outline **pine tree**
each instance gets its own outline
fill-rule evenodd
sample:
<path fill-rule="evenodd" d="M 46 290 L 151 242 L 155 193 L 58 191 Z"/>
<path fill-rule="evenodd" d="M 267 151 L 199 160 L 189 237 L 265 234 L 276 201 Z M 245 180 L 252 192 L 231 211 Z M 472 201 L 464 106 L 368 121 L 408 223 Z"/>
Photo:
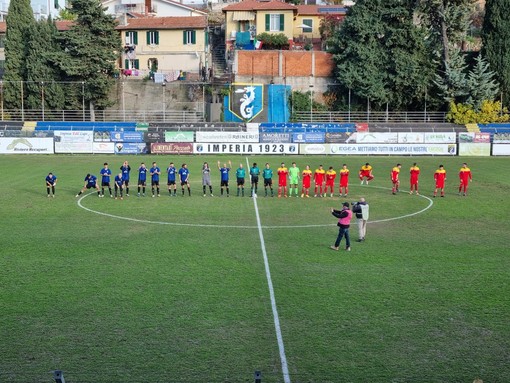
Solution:
<path fill-rule="evenodd" d="M 414 9 L 414 1 L 386 0 L 359 0 L 348 12 L 338 34 L 332 50 L 337 67 L 338 80 L 344 87 L 351 90 L 354 96 L 369 101 L 374 109 L 389 106 L 393 109 L 406 109 L 421 102 L 424 98 L 426 85 L 432 75 L 431 64 L 428 58 L 423 31 L 413 23 Z"/>
<path fill-rule="evenodd" d="M 469 95 L 466 102 L 470 105 L 477 111 L 479 111 L 484 101 L 493 101 L 497 98 L 499 91 L 499 87 L 496 81 L 494 80 L 495 76 L 494 72 L 490 71 L 489 66 L 486 60 L 482 58 L 482 55 L 478 55 L 474 67 L 470 72 L 468 77 L 467 84 L 469 91 Z"/>
<path fill-rule="evenodd" d="M 9 109 L 21 109 L 24 102 L 25 95 L 23 81 L 26 80 L 27 67 L 28 45 L 29 38 L 35 25 L 35 21 L 30 3 L 30 0 L 17 0 L 10 2 L 6 23 L 5 60 L 5 71 L 3 79 L 5 85 L 3 94 L 5 107 Z"/>
<path fill-rule="evenodd" d="M 441 57 L 442 67 L 443 71 L 446 65 L 449 60 L 450 51 L 453 47 L 458 46 L 465 36 L 469 26 L 469 20 L 471 12 L 473 9 L 473 4 L 475 0 L 417 0 L 420 4 L 420 18 L 423 25 L 429 28 L 430 46 L 436 53 L 436 57 Z"/>
<path fill-rule="evenodd" d="M 63 50 L 58 56 L 58 64 L 70 81 L 85 82 L 85 91 L 84 98 L 90 107 L 92 118 L 95 109 L 101 110 L 111 105 L 108 95 L 114 81 L 113 76 L 115 69 L 115 63 L 121 49 L 121 43 L 119 35 L 115 29 L 116 23 L 113 17 L 106 14 L 99 0 L 71 0 L 72 11 L 77 17 L 76 22 L 69 31 L 62 34 L 61 39 Z"/>
<path fill-rule="evenodd" d="M 32 109 L 59 110 L 64 109 L 64 102 L 65 98 L 61 83 L 58 82 L 61 75 L 52 61 L 54 56 L 59 53 L 59 47 L 56 43 L 57 35 L 57 29 L 51 18 L 37 22 L 29 38 L 28 46 L 27 75 L 26 73 L 27 85 L 27 93 L 26 108 Z"/>
<path fill-rule="evenodd" d="M 482 34 L 482 40 L 483 44 L 482 53 L 489 63 L 491 68 L 496 74 L 496 78 L 500 85 L 504 106 L 510 106 L 510 14 L 508 11 L 510 7 L 510 0 L 486 0 L 486 12 L 483 25 Z"/>
<path fill-rule="evenodd" d="M 439 90 L 439 95 L 447 105 L 452 102 L 457 103 L 462 103 L 467 99 L 469 92 L 467 74 L 467 65 L 464 57 L 458 49 L 450 52 L 449 58 L 444 73 L 436 74 L 435 84 Z"/>

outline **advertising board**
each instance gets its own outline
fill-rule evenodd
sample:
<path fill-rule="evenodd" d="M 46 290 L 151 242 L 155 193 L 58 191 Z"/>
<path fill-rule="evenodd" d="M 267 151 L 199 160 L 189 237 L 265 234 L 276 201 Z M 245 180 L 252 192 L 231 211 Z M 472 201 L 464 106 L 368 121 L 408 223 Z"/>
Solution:
<path fill-rule="evenodd" d="M 259 133 L 235 132 L 208 132 L 196 131 L 196 142 L 201 143 L 259 143 Z"/>
<path fill-rule="evenodd" d="M 11 138 L 0 138 L 0 154 L 54 154 L 54 145 L 53 138 L 42 138 L 20 137 L 13 137 Z"/>
<path fill-rule="evenodd" d="M 254 144 L 250 143 L 241 143 L 237 144 L 233 143 L 226 143 L 222 144 L 218 143 L 194 143 L 194 154 L 220 154 L 224 153 L 239 154 L 298 154 L 298 145 L 294 144 L 280 143 L 281 144 L 258 143 Z"/>
<path fill-rule="evenodd" d="M 193 143 L 173 143 L 169 142 L 167 143 L 151 143 L 151 153 L 154 154 L 193 154 Z"/>

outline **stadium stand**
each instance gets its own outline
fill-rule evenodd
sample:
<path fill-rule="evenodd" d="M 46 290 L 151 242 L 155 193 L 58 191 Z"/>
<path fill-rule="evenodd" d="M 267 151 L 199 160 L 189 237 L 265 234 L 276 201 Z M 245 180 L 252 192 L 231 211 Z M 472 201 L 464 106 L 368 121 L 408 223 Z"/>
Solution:
<path fill-rule="evenodd" d="M 246 131 L 246 124 L 234 122 L 234 123 L 229 122 L 213 123 L 182 123 L 161 122 L 157 123 L 148 123 L 148 131 L 156 132 L 159 131 L 231 131 L 235 132 Z"/>
<path fill-rule="evenodd" d="M 478 126 L 480 130 L 480 132 L 495 134 L 493 133 L 505 134 L 509 134 L 510 132 L 510 124 L 478 124 Z"/>
<path fill-rule="evenodd" d="M 137 126 L 136 122 L 73 122 L 75 121 L 67 122 L 61 122 L 50 121 L 46 122 L 37 122 L 35 129 L 36 131 L 47 130 L 76 130 L 87 131 L 91 130 L 114 131 L 135 131 Z"/>
<path fill-rule="evenodd" d="M 261 133 L 351 133 L 356 131 L 356 124 L 352 123 L 260 123 L 259 129 Z"/>
<path fill-rule="evenodd" d="M 443 132 L 466 132 L 467 130 L 465 125 L 449 124 L 415 123 L 410 124 L 406 123 L 368 123 L 368 131 L 375 132 Z"/>

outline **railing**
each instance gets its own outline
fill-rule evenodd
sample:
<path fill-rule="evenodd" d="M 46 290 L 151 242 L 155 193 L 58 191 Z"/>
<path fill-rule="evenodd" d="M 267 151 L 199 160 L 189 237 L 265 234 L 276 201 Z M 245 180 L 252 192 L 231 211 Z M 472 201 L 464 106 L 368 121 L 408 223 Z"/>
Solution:
<path fill-rule="evenodd" d="M 292 114 L 293 122 L 342 123 L 348 122 L 387 123 L 446 123 L 446 112 L 415 112 L 411 111 L 391 112 L 341 112 L 307 111 L 305 112 L 296 112 Z M 94 111 L 94 121 L 126 121 L 149 122 L 183 122 L 190 123 L 205 122 L 205 113 L 201 110 L 116 110 Z M 91 121 L 91 114 L 88 109 L 82 110 L 9 110 L 5 109 L 0 111 L 0 121 Z"/>
<path fill-rule="evenodd" d="M 200 111 L 168 110 L 145 110 L 141 111 L 123 110 L 104 110 L 104 111 L 94 111 L 94 121 L 125 121 L 148 122 L 183 122 L 190 123 L 205 122 L 204 112 Z M 43 111 L 39 110 L 2 110 L 0 113 L 0 121 L 91 121 L 91 114 L 89 110 L 59 110 L 61 111 L 47 110 Z"/>
<path fill-rule="evenodd" d="M 293 119 L 296 122 L 321 122 L 325 123 L 342 122 L 361 122 L 374 123 L 378 122 L 383 123 L 446 123 L 446 112 L 430 112 L 400 111 L 378 112 L 367 111 L 339 112 L 333 112 L 315 111 L 293 112 Z"/>

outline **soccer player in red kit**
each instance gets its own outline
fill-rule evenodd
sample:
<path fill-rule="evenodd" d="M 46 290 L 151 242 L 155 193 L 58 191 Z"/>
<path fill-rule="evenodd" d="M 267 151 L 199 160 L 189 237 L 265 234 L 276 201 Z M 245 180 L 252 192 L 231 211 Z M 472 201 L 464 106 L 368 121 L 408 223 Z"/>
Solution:
<path fill-rule="evenodd" d="M 324 170 L 322 165 L 319 165 L 319 168 L 315 170 L 314 175 L 315 188 L 314 193 L 314 197 L 317 197 L 317 191 L 319 190 L 320 194 L 318 195 L 322 197 L 322 195 L 324 192 L 324 186 L 325 170 Z"/>
<path fill-rule="evenodd" d="M 408 194 L 413 194 L 413 189 L 416 193 L 416 195 L 419 195 L 418 188 L 418 180 L 420 172 L 420 170 L 416 163 L 413 163 L 413 165 L 410 169 L 410 193 Z"/>
<path fill-rule="evenodd" d="M 325 196 L 329 187 L 330 193 L 330 197 L 333 197 L 334 187 L 336 177 L 337 173 L 336 172 L 333 168 L 331 165 L 325 174 L 326 180 L 326 182 L 324 192 Z"/>
<path fill-rule="evenodd" d="M 439 165 L 439 169 L 436 170 L 434 174 L 435 184 L 435 188 L 433 197 L 435 198 L 437 194 L 437 190 L 440 189 L 441 191 L 441 197 L 444 197 L 444 192 L 446 176 L 446 171 L 443 166 L 444 165 Z"/>
<path fill-rule="evenodd" d="M 372 180 L 374 177 L 372 173 L 372 167 L 368 162 L 360 168 L 359 173 L 359 178 L 361 181 L 361 183 L 362 185 L 365 177 L 366 179 L 365 181 L 368 186 L 368 182 Z"/>
<path fill-rule="evenodd" d="M 339 172 L 340 176 L 340 183 L 339 190 L 340 196 L 342 196 L 346 197 L 348 194 L 349 171 L 346 164 L 343 164 L 342 167 Z"/>
<path fill-rule="evenodd" d="M 278 198 L 282 197 L 281 196 L 282 189 L 283 189 L 284 197 L 287 198 L 287 183 L 288 169 L 283 162 L 282 162 L 280 167 L 277 169 L 278 179 L 279 177 L 278 184 Z"/>
<path fill-rule="evenodd" d="M 401 165 L 400 163 L 393 167 L 393 168 L 390 174 L 390 176 L 392 183 L 392 194 L 395 195 L 399 190 L 400 183 L 399 176 L 400 171 L 401 167 Z"/>
<path fill-rule="evenodd" d="M 460 184 L 458 189 L 459 195 L 461 195 L 461 191 L 463 191 L 463 196 L 466 196 L 468 187 L 470 181 L 472 181 L 472 174 L 470 169 L 468 168 L 467 163 L 463 163 L 459 173 Z"/>
<path fill-rule="evenodd" d="M 303 169 L 302 176 L 302 192 L 301 196 L 302 198 L 306 196 L 306 198 L 309 198 L 309 190 L 311 186 L 311 180 L 312 172 L 309 165 L 306 165 L 306 167 L 304 171 Z"/>

